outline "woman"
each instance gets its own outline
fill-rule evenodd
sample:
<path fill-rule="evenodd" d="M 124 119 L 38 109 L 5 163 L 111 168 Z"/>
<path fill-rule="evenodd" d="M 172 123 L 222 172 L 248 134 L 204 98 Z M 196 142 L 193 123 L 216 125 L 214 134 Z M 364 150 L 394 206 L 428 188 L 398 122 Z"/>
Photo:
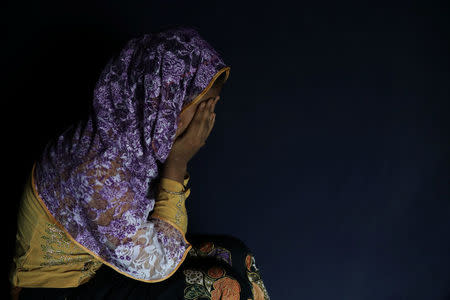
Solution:
<path fill-rule="evenodd" d="M 204 144 L 213 127 L 215 119 L 214 109 L 223 84 L 229 77 L 230 67 L 225 65 L 219 54 L 192 28 L 176 27 L 129 40 L 120 52 L 107 63 L 95 87 L 92 108 L 87 118 L 70 127 L 47 145 L 39 159 L 34 164 L 22 198 L 18 216 L 16 251 L 10 274 L 13 297 L 23 299 L 199 299 L 269 299 L 252 253 L 243 242 L 233 236 L 190 236 L 187 232 L 187 215 L 185 200 L 190 195 L 188 162 Z"/>

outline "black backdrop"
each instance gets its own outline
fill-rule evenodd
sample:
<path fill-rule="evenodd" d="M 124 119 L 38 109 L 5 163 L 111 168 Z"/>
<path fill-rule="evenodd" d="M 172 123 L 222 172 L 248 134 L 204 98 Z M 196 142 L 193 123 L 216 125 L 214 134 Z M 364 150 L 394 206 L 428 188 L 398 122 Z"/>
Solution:
<path fill-rule="evenodd" d="M 8 253 L 4 260 L 4 283 L 12 254 L 15 229 L 15 213 L 22 186 L 33 162 L 48 140 L 86 112 L 97 77 L 110 56 L 132 37 L 172 25 L 192 25 L 220 52 L 231 67 L 231 73 L 216 109 L 216 125 L 207 143 L 188 165 L 191 176 L 191 195 L 187 202 L 190 233 L 232 234 L 244 240 L 253 251 L 272 299 L 428 299 L 450 299 L 449 104 L 449 10 L 446 2 L 326 1 L 276 1 L 263 5 L 261 1 L 90 1 L 69 3 L 65 1 L 23 1 L 7 4 L 2 13 L 1 23 L 6 31 L 2 40 L 2 96 L 3 200 L 3 230 Z"/>

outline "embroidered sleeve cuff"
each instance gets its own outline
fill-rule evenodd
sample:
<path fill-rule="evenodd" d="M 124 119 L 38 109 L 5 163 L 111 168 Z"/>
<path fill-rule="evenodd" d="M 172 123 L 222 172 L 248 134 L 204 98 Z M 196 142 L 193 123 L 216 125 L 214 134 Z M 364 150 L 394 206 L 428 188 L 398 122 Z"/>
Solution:
<path fill-rule="evenodd" d="M 174 225 L 185 235 L 187 231 L 187 213 L 185 205 L 185 201 L 190 193 L 190 188 L 185 189 L 190 177 L 188 173 L 184 176 L 184 184 L 172 179 L 162 177 L 160 178 L 159 189 L 152 216 L 165 220 Z M 178 195 L 169 192 L 184 192 Z"/>
<path fill-rule="evenodd" d="M 172 224 L 176 226 L 178 230 L 184 234 L 186 234 L 187 230 L 187 212 L 184 203 L 184 196 L 178 197 L 178 201 L 174 196 L 169 196 L 167 200 L 161 200 L 156 202 L 153 212 L 152 217 L 158 217 L 161 219 L 168 221 Z"/>
<path fill-rule="evenodd" d="M 191 191 L 189 186 L 188 185 L 190 179 L 190 175 L 187 171 L 184 177 L 184 185 L 179 182 L 175 180 L 163 177 L 160 180 L 160 187 L 164 188 L 164 189 L 169 191 L 178 192 L 183 191 L 184 188 L 186 190 L 185 194 L 185 198 L 189 197 Z"/>

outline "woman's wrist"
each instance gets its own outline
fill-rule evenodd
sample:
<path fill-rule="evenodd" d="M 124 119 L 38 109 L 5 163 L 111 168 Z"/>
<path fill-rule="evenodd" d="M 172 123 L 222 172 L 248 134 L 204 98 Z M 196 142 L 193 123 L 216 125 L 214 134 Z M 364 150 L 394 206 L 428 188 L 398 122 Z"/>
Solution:
<path fill-rule="evenodd" d="M 161 177 L 168 178 L 184 184 L 184 179 L 186 175 L 187 171 L 187 163 L 179 161 L 171 160 L 166 160 L 162 172 Z"/>

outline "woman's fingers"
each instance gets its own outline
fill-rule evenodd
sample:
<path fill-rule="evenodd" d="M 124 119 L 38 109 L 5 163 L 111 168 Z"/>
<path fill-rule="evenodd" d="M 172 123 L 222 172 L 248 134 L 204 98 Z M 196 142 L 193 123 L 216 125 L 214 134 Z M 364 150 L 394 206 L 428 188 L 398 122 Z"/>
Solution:
<path fill-rule="evenodd" d="M 211 132 L 215 122 L 215 118 L 216 114 L 214 112 L 211 116 L 209 127 L 209 129 L 207 133 L 207 137 L 209 136 Z"/>
<path fill-rule="evenodd" d="M 217 102 L 219 98 L 215 97 L 216 98 L 211 98 L 207 100 L 202 101 L 198 106 L 196 112 L 192 121 L 188 129 L 190 131 L 189 135 L 193 134 L 196 138 L 200 144 L 204 144 L 212 129 L 214 123 L 215 117 L 214 109 Z"/>
<path fill-rule="evenodd" d="M 212 98 L 207 100 L 206 100 L 201 103 L 200 112 L 200 118 L 205 121 L 207 121 L 206 123 L 208 124 L 210 117 L 210 116 L 213 111 L 214 98 L 213 100 Z"/>
<path fill-rule="evenodd" d="M 197 129 L 196 130 L 202 144 L 204 143 L 207 137 L 210 125 L 210 119 L 211 113 L 210 111 L 211 107 L 212 99 L 209 99 L 201 102 L 198 108 L 198 110 Z"/>
<path fill-rule="evenodd" d="M 211 98 L 212 99 L 209 99 L 207 104 L 206 106 L 206 110 L 207 118 L 209 121 L 209 116 L 210 116 L 214 109 L 214 104 L 216 100 L 216 98 Z"/>
<path fill-rule="evenodd" d="M 211 102 L 210 107 L 210 112 L 213 113 L 218 100 L 220 99 L 220 96 L 215 97 Z"/>
<path fill-rule="evenodd" d="M 205 107 L 206 108 L 207 101 L 202 101 L 198 106 L 196 112 L 194 116 L 194 120 L 192 121 L 195 121 L 197 125 L 201 125 L 201 124 L 205 118 L 206 114 L 205 111 L 206 111 Z"/>
<path fill-rule="evenodd" d="M 209 99 L 198 104 L 195 114 L 185 132 L 180 137 L 176 139 L 172 148 L 170 155 L 184 161 L 189 161 L 205 143 L 213 127 L 215 120 L 214 108 L 219 98 L 214 99 Z"/>
<path fill-rule="evenodd" d="M 206 101 L 204 108 L 202 118 L 203 116 L 203 125 L 201 130 L 202 132 L 203 139 L 207 140 L 206 139 L 208 135 L 210 130 L 211 114 L 212 114 L 211 109 L 213 103 L 213 99 L 210 99 Z"/>
<path fill-rule="evenodd" d="M 213 101 L 212 100 L 210 104 L 209 117 L 209 124 L 205 139 L 209 136 L 211 132 L 215 122 L 215 118 L 216 114 L 214 113 L 214 109 L 216 104 L 220 97 L 218 96 Z"/>

